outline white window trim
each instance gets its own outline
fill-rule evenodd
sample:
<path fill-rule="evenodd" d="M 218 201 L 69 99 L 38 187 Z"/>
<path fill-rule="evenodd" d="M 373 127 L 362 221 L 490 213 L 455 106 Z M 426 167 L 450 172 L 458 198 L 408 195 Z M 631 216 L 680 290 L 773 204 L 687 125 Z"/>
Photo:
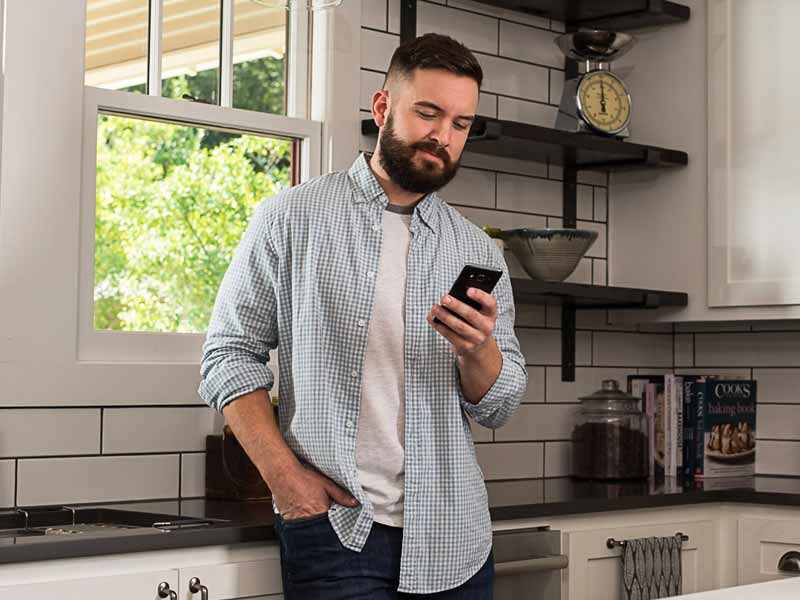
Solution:
<path fill-rule="evenodd" d="M 144 362 L 148 361 L 185 363 L 200 360 L 205 334 L 142 332 L 110 330 L 96 330 L 93 324 L 94 302 L 94 258 L 96 191 L 96 147 L 98 114 L 107 111 L 136 118 L 148 118 L 207 128 L 221 128 L 249 134 L 293 138 L 300 141 L 300 170 L 301 182 L 320 174 L 319 152 L 322 126 L 317 122 L 251 111 L 90 87 L 86 87 L 84 97 L 83 139 L 80 254 L 78 360 L 82 362 Z"/>
<path fill-rule="evenodd" d="M 50 0 L 26 0 L 6 4 L 4 113 L 15 117 L 3 121 L 3 147 L 15 150 L 3 152 L 0 185 L 0 288 L 0 384 L 3 407 L 172 405 L 203 404 L 196 392 L 200 383 L 199 358 L 184 363 L 156 361 L 151 355 L 141 362 L 78 361 L 79 295 L 81 268 L 81 225 L 83 155 L 84 69 L 85 1 L 54 3 Z M 336 9 L 313 14 L 313 93 L 308 96 L 312 118 L 322 123 L 322 172 L 347 168 L 357 154 L 359 141 L 360 43 L 361 0 L 346 0 Z M 174 100 L 186 112 L 202 105 Z M 94 136 L 85 143 L 95 148 Z M 214 106 L 215 111 L 233 111 Z"/>

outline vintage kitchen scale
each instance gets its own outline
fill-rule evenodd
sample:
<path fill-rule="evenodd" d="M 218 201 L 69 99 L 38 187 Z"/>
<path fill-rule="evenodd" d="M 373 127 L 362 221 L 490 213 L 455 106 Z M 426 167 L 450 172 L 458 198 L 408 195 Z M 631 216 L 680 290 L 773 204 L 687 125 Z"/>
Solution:
<path fill-rule="evenodd" d="M 595 30 L 573 32 L 561 35 L 554 41 L 566 56 L 585 64 L 585 72 L 565 82 L 561 101 L 556 122 L 556 129 L 597 134 L 621 139 L 629 136 L 628 126 L 631 114 L 631 99 L 626 86 L 620 77 L 610 71 L 609 66 L 611 62 L 628 52 L 635 43 L 635 37 L 625 33 Z"/>

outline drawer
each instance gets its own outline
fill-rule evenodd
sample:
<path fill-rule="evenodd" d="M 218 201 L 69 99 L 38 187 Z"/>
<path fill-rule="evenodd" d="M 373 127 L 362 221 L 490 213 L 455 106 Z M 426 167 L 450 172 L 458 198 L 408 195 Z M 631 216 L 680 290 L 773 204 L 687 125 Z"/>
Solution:
<path fill-rule="evenodd" d="M 179 569 L 180 592 L 178 597 L 182 600 L 199 599 L 199 594 L 192 595 L 189 589 L 189 582 L 195 577 L 199 578 L 201 584 L 208 589 L 210 600 L 236 600 L 244 598 L 282 594 L 281 566 L 279 558 L 272 558 L 252 561 L 190 567 Z"/>
<path fill-rule="evenodd" d="M 790 552 L 800 552 L 800 519 L 774 519 L 740 518 L 738 522 L 738 585 L 754 583 L 800 575 L 800 572 L 781 571 L 778 567 L 781 557 Z"/>

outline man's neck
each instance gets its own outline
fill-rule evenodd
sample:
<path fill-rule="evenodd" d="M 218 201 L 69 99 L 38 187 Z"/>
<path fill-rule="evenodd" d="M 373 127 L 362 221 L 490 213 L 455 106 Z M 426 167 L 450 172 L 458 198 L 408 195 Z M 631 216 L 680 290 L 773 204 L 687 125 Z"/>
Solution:
<path fill-rule="evenodd" d="M 390 204 L 400 206 L 414 206 L 426 196 L 423 194 L 409 192 L 396 184 L 389 176 L 381 166 L 376 152 L 372 156 L 369 162 L 369 165 L 373 173 L 386 194 Z"/>

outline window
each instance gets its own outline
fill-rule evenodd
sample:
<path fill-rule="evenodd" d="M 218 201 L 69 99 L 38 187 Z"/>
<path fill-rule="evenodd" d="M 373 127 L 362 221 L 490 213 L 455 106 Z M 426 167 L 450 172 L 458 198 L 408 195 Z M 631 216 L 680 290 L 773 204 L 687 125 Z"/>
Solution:
<path fill-rule="evenodd" d="M 197 361 L 218 287 L 257 203 L 281 190 L 319 173 L 321 124 L 306 119 L 307 60 L 309 12 L 275 8 L 273 0 L 87 0 L 83 178 L 82 185 L 80 308 L 78 352 L 80 361 Z"/>
<path fill-rule="evenodd" d="M 294 79 L 304 79 L 303 65 L 305 28 L 301 27 L 309 13 L 305 11 L 288 11 L 272 0 L 87 0 L 86 85 L 182 99 L 195 99 L 203 102 L 278 114 L 287 114 L 288 75 L 290 18 L 296 31 Z M 299 106 L 292 116 L 304 116 Z"/>
<path fill-rule="evenodd" d="M 100 112 L 97 125 L 97 149 L 94 272 L 94 328 L 100 330 L 203 333 L 207 327 L 218 287 L 258 201 L 291 185 L 294 141 L 158 121 L 144 120 Z"/>

